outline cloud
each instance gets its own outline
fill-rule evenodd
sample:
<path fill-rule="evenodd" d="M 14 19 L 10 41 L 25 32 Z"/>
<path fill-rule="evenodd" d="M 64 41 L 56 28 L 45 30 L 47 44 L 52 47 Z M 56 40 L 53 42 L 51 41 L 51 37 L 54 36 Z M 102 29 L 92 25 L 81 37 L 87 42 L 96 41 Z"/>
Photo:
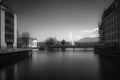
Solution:
<path fill-rule="evenodd" d="M 73 34 L 73 38 L 75 41 L 86 37 L 98 37 L 98 28 L 95 28 L 91 30 L 86 30 L 82 31 L 78 34 Z"/>
<path fill-rule="evenodd" d="M 88 33 L 92 33 L 98 31 L 98 28 L 95 28 L 95 29 L 82 31 L 82 33 L 86 33 L 84 34 Z"/>

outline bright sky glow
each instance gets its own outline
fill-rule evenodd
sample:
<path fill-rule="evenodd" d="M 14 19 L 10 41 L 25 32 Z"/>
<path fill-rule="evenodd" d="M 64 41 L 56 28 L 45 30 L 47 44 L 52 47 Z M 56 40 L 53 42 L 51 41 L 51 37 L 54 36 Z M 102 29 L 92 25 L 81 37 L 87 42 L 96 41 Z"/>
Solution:
<path fill-rule="evenodd" d="M 98 28 L 94 28 L 96 29 L 88 30 L 80 31 L 79 34 L 75 34 L 75 33 L 72 35 L 74 39 L 74 40 L 78 40 L 83 38 L 86 37 L 98 37 Z"/>
<path fill-rule="evenodd" d="M 71 41 L 70 37 L 70 33 L 71 31 L 73 41 L 75 41 L 85 37 L 97 37 L 98 35 L 98 23 L 100 20 L 104 9 L 110 5 L 113 0 L 6 0 L 11 8 L 13 9 L 18 16 L 18 28 L 20 33 L 25 32 L 29 32 L 31 36 L 31 37 L 39 39 L 37 40 L 39 41 L 43 41 L 49 37 L 55 37 L 59 40 L 65 39 L 67 41 Z"/>

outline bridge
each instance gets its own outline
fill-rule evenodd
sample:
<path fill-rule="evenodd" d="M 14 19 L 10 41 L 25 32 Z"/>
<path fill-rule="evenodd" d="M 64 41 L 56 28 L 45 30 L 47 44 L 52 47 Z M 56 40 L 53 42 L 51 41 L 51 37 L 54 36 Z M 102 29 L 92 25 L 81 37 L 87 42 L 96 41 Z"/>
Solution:
<path fill-rule="evenodd" d="M 50 46 L 38 47 L 31 48 L 33 49 L 46 50 L 50 51 L 55 50 L 60 50 L 65 51 L 67 47 L 68 48 L 72 48 L 73 50 L 73 51 L 77 48 L 84 48 L 84 50 L 87 50 L 87 48 L 93 48 L 98 44 L 86 44 L 80 43 L 82 44 L 71 46 L 73 45 L 67 45 L 69 46 L 65 45 L 56 45 Z"/>
<path fill-rule="evenodd" d="M 53 50 L 57 50 L 61 49 L 63 51 L 67 50 L 65 49 L 68 48 L 72 48 L 74 52 L 75 50 L 75 48 L 84 48 L 85 52 L 87 49 L 88 48 L 94 48 L 96 46 L 94 45 L 81 45 L 77 46 L 49 46 L 48 45 L 47 50 L 52 51 Z"/>

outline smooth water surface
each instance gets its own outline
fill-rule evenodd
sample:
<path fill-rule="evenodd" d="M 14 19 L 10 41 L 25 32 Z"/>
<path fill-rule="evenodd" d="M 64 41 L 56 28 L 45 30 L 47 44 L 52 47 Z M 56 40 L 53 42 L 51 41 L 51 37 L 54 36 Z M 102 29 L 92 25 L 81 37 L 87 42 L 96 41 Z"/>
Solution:
<path fill-rule="evenodd" d="M 119 59 L 106 57 L 95 54 L 93 53 L 95 52 L 88 51 L 90 52 L 80 51 L 75 51 L 69 50 L 64 52 L 60 51 L 54 51 L 50 52 L 46 51 L 39 51 L 35 50 L 37 51 L 33 51 L 32 56 L 24 60 L 22 60 L 4 68 L 0 69 L 0 80 L 117 80 L 118 77 L 119 79 L 120 67 L 120 61 Z"/>

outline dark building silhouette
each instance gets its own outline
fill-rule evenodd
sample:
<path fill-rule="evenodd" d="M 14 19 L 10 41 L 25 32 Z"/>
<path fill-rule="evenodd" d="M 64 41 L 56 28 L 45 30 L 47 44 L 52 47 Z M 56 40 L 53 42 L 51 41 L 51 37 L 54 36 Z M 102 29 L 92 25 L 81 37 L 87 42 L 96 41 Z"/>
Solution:
<path fill-rule="evenodd" d="M 120 1 L 118 0 L 114 0 L 114 2 L 106 9 L 104 11 L 101 18 L 101 23 L 99 25 L 99 31 L 100 39 L 101 43 L 103 43 L 108 47 L 120 47 Z"/>

